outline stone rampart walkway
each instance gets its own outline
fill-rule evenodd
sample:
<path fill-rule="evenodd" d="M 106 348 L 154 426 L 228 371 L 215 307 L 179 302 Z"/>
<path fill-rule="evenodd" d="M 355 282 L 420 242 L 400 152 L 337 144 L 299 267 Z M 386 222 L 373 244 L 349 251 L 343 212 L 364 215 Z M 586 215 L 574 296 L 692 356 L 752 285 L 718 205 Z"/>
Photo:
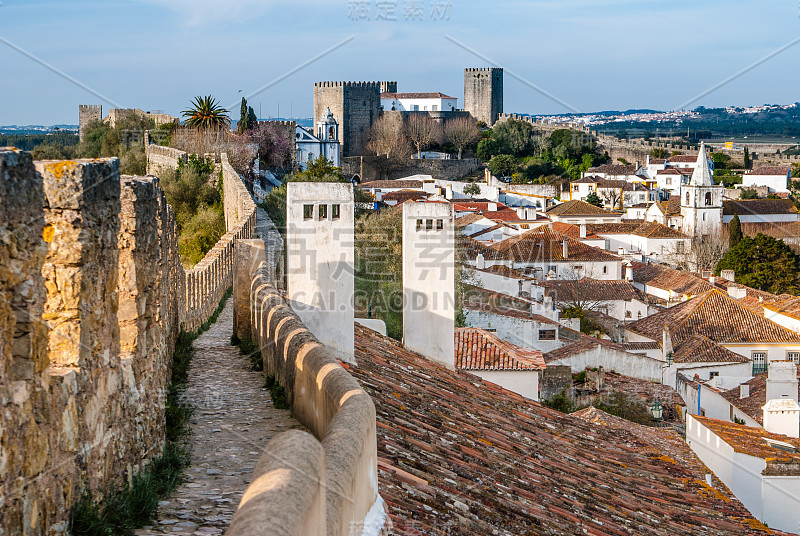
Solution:
<path fill-rule="evenodd" d="M 186 396 L 195 408 L 191 423 L 192 432 L 189 441 L 192 452 L 191 466 L 187 469 L 184 482 L 167 501 L 160 503 L 158 519 L 153 526 L 136 531 L 137 536 L 172 534 L 221 535 L 227 529 L 264 447 L 272 436 L 300 424 L 285 410 L 274 409 L 269 393 L 265 388 L 262 373 L 250 371 L 250 360 L 240 354 L 238 348 L 230 345 L 233 317 L 230 299 L 215 324 L 194 341 L 195 353 L 190 369 Z"/>

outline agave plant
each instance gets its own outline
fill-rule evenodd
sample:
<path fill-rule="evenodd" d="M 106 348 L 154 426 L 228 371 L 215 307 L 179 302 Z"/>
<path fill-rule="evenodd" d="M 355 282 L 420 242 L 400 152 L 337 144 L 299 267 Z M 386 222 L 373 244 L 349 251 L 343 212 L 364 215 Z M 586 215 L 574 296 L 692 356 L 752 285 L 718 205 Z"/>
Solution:
<path fill-rule="evenodd" d="M 192 107 L 186 110 L 182 111 L 184 117 L 186 126 L 199 129 L 218 130 L 230 125 L 230 120 L 227 110 L 219 105 L 219 104 L 211 95 L 203 97 L 199 96 L 195 97 L 192 103 Z"/>

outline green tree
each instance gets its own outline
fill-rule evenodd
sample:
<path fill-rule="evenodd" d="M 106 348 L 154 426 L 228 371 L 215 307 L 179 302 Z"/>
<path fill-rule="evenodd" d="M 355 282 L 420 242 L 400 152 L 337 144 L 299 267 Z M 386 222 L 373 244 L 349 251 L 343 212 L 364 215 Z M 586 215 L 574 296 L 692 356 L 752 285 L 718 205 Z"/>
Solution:
<path fill-rule="evenodd" d="M 473 181 L 466 185 L 463 190 L 463 193 L 471 197 L 480 194 L 481 190 L 479 185 Z"/>
<path fill-rule="evenodd" d="M 744 200 L 759 199 L 758 194 L 756 189 L 752 188 L 744 188 L 746 189 L 742 189 L 740 198 Z"/>
<path fill-rule="evenodd" d="M 247 102 L 245 97 L 242 97 L 240 108 L 240 119 L 237 125 L 237 133 L 243 133 L 248 130 L 248 123 L 249 119 Z"/>
<path fill-rule="evenodd" d="M 667 150 L 663 148 L 657 147 L 650 150 L 650 157 L 654 159 L 664 159 L 668 158 L 669 154 Z"/>
<path fill-rule="evenodd" d="M 493 137 L 488 137 L 480 140 L 477 147 L 476 153 L 477 157 L 485 162 L 489 161 L 495 156 L 502 153 L 500 145 Z"/>
<path fill-rule="evenodd" d="M 740 220 L 738 214 L 735 214 L 729 225 L 728 229 L 729 233 L 729 247 L 734 248 L 741 240 L 743 236 Z"/>
<path fill-rule="evenodd" d="M 752 163 L 751 160 L 748 147 L 744 147 L 743 165 L 745 169 L 750 169 Z"/>
<path fill-rule="evenodd" d="M 536 148 L 536 137 L 535 132 L 531 124 L 525 121 L 511 119 L 503 122 L 495 126 L 493 130 L 493 137 L 499 145 L 503 152 L 509 154 L 520 157 L 530 155 L 534 153 Z"/>
<path fill-rule="evenodd" d="M 185 123 L 188 127 L 207 130 L 220 130 L 230 125 L 230 119 L 227 110 L 220 105 L 211 95 L 203 97 L 197 96 L 192 102 L 190 108 L 181 112 L 186 119 Z"/>
<path fill-rule="evenodd" d="M 593 192 L 587 196 L 586 201 L 588 203 L 596 206 L 602 208 L 603 206 L 602 202 L 598 196 Z"/>
<path fill-rule="evenodd" d="M 730 160 L 729 156 L 723 153 L 719 152 L 714 152 L 710 154 L 714 165 L 714 169 L 723 169 L 727 168 Z"/>
<path fill-rule="evenodd" d="M 793 252 L 791 248 L 782 241 L 759 233 L 753 238 L 745 236 L 725 254 L 718 264 L 716 270 L 717 275 L 724 269 L 734 270 L 737 282 L 741 284 L 776 294 L 787 293 L 797 295 L 800 291 L 800 257 Z"/>
<path fill-rule="evenodd" d="M 492 158 L 488 165 L 489 168 L 493 175 L 500 177 L 511 176 L 517 168 L 517 163 L 513 156 L 506 154 L 501 154 Z"/>

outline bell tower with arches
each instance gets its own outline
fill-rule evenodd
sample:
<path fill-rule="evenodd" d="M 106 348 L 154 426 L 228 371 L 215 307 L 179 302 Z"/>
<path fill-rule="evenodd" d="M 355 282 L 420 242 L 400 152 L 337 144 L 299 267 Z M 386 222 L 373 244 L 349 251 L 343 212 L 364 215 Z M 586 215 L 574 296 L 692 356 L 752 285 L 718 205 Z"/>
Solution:
<path fill-rule="evenodd" d="M 689 184 L 681 186 L 681 213 L 683 217 L 683 232 L 692 237 L 700 237 L 719 233 L 722 228 L 723 191 L 722 185 L 715 185 L 705 146 L 702 141 L 696 164 Z"/>

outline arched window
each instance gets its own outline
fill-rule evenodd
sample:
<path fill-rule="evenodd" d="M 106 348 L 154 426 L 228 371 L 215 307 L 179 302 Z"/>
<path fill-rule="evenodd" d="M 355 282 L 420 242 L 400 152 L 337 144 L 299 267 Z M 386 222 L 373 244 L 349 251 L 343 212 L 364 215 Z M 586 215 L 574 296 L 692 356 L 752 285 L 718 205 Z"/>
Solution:
<path fill-rule="evenodd" d="M 334 138 L 334 127 L 332 126 L 330 127 L 329 128 L 329 138 L 332 139 Z"/>
<path fill-rule="evenodd" d="M 712 205 L 712 196 L 710 192 L 707 192 L 705 195 L 705 205 L 709 205 L 708 206 Z"/>
<path fill-rule="evenodd" d="M 686 192 L 686 199 L 685 204 L 688 206 L 690 203 L 690 193 L 688 192 Z"/>

